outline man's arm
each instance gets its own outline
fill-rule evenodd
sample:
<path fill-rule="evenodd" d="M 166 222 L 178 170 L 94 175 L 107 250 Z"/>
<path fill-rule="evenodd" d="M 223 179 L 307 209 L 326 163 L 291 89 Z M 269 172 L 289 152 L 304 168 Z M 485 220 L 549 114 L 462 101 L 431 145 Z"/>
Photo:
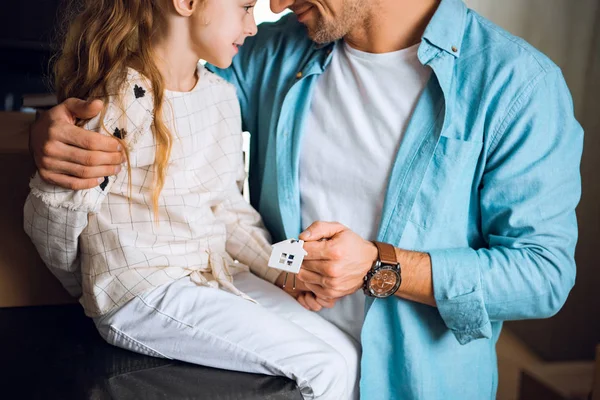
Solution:
<path fill-rule="evenodd" d="M 562 307 L 575 280 L 574 250 L 577 238 L 577 226 L 575 214 L 581 191 L 579 168 L 582 150 L 582 129 L 574 118 L 571 98 L 560 71 L 556 70 L 539 77 L 516 100 L 492 138 L 492 147 L 488 150 L 485 170 L 480 190 L 481 232 L 487 243 L 485 248 L 428 249 L 427 254 L 397 250 L 404 280 L 397 296 L 436 306 L 447 327 L 452 330 L 459 342 L 465 344 L 474 339 L 491 337 L 491 321 L 497 321 L 551 317 Z M 299 239 L 307 240 L 330 239 L 323 242 L 306 243 L 305 247 L 309 253 L 299 277 L 319 296 L 333 298 L 344 296 L 360 288 L 362 280 L 376 256 L 375 247 L 339 224 L 319 223 L 308 228 L 311 234 L 303 233 Z"/>
<path fill-rule="evenodd" d="M 478 338 L 491 336 L 491 321 L 549 318 L 560 310 L 575 282 L 576 270 L 574 255 L 578 232 L 575 212 L 581 193 L 580 163 L 583 145 L 583 131 L 575 119 L 571 97 L 561 72 L 557 67 L 533 80 L 517 98 L 494 133 L 492 147 L 487 150 L 487 159 L 479 193 L 481 216 L 480 228 L 488 246 L 478 249 L 430 249 L 434 291 L 439 310 L 446 324 L 463 344 Z"/>
<path fill-rule="evenodd" d="M 335 300 L 361 289 L 363 285 L 363 278 L 371 268 L 377 258 L 377 249 L 373 243 L 365 240 L 346 227 L 338 223 L 324 222 L 315 222 L 302 233 L 299 238 L 306 241 L 304 247 L 308 254 L 304 260 L 302 269 L 298 276 L 319 299 Z M 435 306 L 430 259 L 428 253 L 409 251 L 396 248 L 396 257 L 402 267 L 402 283 L 395 295 L 404 299 Z"/>
<path fill-rule="evenodd" d="M 89 119 L 99 114 L 102 109 L 102 102 L 98 100 L 91 102 L 71 98 L 56 106 L 42 115 L 40 119 L 33 124 L 30 131 L 30 150 L 37 166 L 41 178 L 48 183 L 57 185 L 64 188 L 75 190 L 88 189 L 99 185 L 105 177 L 118 173 L 123 159 L 119 142 L 114 138 L 80 128 L 75 125 L 76 121 L 82 119 Z"/>

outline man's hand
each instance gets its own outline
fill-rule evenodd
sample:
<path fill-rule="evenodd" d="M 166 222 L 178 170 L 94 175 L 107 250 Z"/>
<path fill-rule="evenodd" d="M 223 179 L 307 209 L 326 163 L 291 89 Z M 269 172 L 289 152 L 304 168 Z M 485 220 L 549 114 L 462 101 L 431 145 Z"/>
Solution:
<path fill-rule="evenodd" d="M 32 125 L 30 133 L 30 150 L 40 173 L 41 178 L 50 183 L 69 189 L 77 190 L 95 187 L 107 176 L 114 175 L 119 172 L 124 159 L 119 142 L 114 138 L 80 128 L 74 125 L 77 119 L 89 119 L 97 115 L 102 109 L 102 101 L 96 100 L 91 102 L 70 98 L 46 112 Z"/>
<path fill-rule="evenodd" d="M 298 280 L 304 282 L 307 288 L 319 298 L 326 300 L 336 301 L 345 296 L 353 293 L 362 287 L 364 278 L 377 258 L 377 247 L 372 243 L 363 239 L 358 235 L 339 223 L 325 222 L 315 222 L 302 233 L 298 238 L 305 241 L 304 248 L 309 254 L 304 258 L 302 269 L 298 275 Z"/>
<path fill-rule="evenodd" d="M 294 290 L 294 274 L 289 274 L 286 282 L 286 273 L 282 271 L 275 283 L 279 287 L 293 297 L 306 309 L 312 311 L 319 311 L 323 308 L 331 308 L 335 305 L 335 301 L 322 299 L 318 297 L 308 289 L 304 283 L 296 279 L 296 284 Z M 285 287 L 283 287 L 284 281 L 285 283 Z"/>

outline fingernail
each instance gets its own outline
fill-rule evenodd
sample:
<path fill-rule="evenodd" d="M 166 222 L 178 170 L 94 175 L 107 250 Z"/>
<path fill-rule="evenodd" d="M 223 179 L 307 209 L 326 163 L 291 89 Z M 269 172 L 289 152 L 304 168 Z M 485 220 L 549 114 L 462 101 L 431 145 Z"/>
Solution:
<path fill-rule="evenodd" d="M 123 155 L 121 160 L 122 162 L 123 163 L 127 161 L 127 159 L 125 155 Z"/>
<path fill-rule="evenodd" d="M 97 178 L 99 179 L 97 180 L 100 185 L 104 180 L 106 178 L 102 177 L 99 177 L 101 178 Z"/>
<path fill-rule="evenodd" d="M 309 230 L 302 232 L 301 236 L 302 234 L 305 237 L 309 237 L 311 236 L 311 232 Z"/>
<path fill-rule="evenodd" d="M 122 146 L 119 144 L 117 147 L 117 151 L 120 151 L 118 152 L 122 151 Z"/>
<path fill-rule="evenodd" d="M 115 175 L 119 173 L 121 171 L 122 167 L 119 165 L 115 167 Z"/>

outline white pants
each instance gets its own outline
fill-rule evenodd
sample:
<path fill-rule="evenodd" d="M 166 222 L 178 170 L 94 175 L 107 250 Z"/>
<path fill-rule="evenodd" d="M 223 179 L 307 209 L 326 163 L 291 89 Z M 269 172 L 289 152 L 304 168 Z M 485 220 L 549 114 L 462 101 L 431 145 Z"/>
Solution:
<path fill-rule="evenodd" d="M 360 360 L 360 346 L 355 340 L 315 313 L 306 310 L 293 298 L 275 286 L 245 271 L 234 276 L 234 285 L 261 304 L 258 305 L 222 290 L 197 285 L 186 277 L 135 298 L 120 308 L 94 320 L 101 335 L 110 344 L 143 354 L 188 362 L 210 367 L 246 372 L 285 376 L 295 381 L 305 399 L 340 400 L 358 399 L 358 384 Z"/>
<path fill-rule="evenodd" d="M 365 296 L 361 289 L 353 294 L 345 296 L 337 301 L 334 307 L 330 308 L 324 308 L 317 313 L 326 320 L 330 322 L 349 335 L 360 344 L 361 338 L 361 333 L 364 320 L 365 300 Z"/>

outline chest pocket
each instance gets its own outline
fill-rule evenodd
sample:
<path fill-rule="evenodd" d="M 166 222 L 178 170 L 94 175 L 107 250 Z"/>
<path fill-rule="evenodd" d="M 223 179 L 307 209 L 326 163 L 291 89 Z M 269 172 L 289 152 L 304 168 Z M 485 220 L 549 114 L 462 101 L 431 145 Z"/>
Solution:
<path fill-rule="evenodd" d="M 425 175 L 418 192 L 409 217 L 409 221 L 425 229 L 429 228 L 434 224 L 439 225 L 449 224 L 455 221 L 465 221 L 464 216 L 468 212 L 470 196 L 472 191 L 477 161 L 482 148 L 482 143 L 462 140 L 441 136 L 427 168 Z"/>

